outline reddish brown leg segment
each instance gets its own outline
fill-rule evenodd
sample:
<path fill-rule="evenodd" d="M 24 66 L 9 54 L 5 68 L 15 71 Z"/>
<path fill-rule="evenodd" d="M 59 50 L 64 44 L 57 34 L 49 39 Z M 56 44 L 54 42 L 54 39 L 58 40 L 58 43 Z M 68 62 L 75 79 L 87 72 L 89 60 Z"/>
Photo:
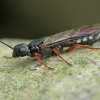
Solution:
<path fill-rule="evenodd" d="M 54 69 L 49 67 L 38 57 L 42 57 L 42 54 L 35 52 L 37 53 L 34 53 L 35 56 L 39 62 L 47 68 L 50 69 Z"/>
<path fill-rule="evenodd" d="M 67 51 L 68 51 L 68 52 L 73 50 L 75 47 L 79 46 L 83 48 L 92 49 L 90 50 L 99 49 L 100 51 L 100 48 L 95 48 L 91 46 L 88 46 L 79 44 L 75 44 L 71 46 L 70 46 Z"/>
<path fill-rule="evenodd" d="M 72 66 L 72 65 L 62 58 L 62 57 L 57 50 L 57 49 L 54 48 L 52 49 L 55 54 L 65 62 L 69 65 Z"/>

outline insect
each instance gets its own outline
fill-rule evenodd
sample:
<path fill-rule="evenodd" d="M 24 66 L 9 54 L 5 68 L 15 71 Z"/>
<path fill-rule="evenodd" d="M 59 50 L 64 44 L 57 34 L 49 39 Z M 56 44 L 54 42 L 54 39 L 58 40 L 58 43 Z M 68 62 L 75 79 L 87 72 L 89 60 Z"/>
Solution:
<path fill-rule="evenodd" d="M 71 66 L 71 64 L 65 60 L 64 59 L 60 54 L 60 53 L 68 51 L 68 52 L 73 50 L 75 47 L 79 46 L 83 48 L 87 48 L 92 50 L 96 49 L 100 49 L 100 48 L 95 48 L 91 46 L 93 43 L 99 40 L 100 40 L 100 26 L 98 25 L 89 25 L 91 26 L 86 26 L 79 28 L 75 28 L 77 29 L 70 30 L 53 35 L 44 37 L 37 39 L 34 40 L 28 44 L 28 45 L 24 43 L 18 44 L 14 47 L 14 48 L 5 43 L 1 41 L 0 42 L 7 46 L 13 50 L 13 52 L 12 56 L 15 57 L 23 57 L 25 56 L 36 57 L 37 60 L 43 65 L 49 69 L 53 69 L 49 67 L 39 58 L 43 57 L 46 57 L 51 56 L 55 54 L 56 55 L 69 65 Z M 68 47 L 68 49 L 64 49 L 64 48 Z"/>

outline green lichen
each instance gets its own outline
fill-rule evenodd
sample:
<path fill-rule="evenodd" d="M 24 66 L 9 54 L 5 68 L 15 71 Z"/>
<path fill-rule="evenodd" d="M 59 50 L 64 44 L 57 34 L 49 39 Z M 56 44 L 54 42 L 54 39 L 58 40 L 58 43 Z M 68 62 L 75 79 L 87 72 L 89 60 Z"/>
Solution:
<path fill-rule="evenodd" d="M 100 62 L 99 64 L 100 58 L 100 51 L 98 50 L 90 51 L 92 50 L 77 48 L 79 49 L 74 49 L 72 52 L 66 53 L 61 54 L 62 57 L 67 61 L 72 64 L 72 67 L 71 67 L 62 61 L 57 57 L 53 56 L 44 61 L 47 65 L 53 68 L 54 68 L 54 70 L 50 70 L 46 69 L 43 65 L 39 64 L 38 61 L 32 58 L 27 57 L 18 59 L 10 58 L 6 58 L 11 56 L 12 49 L 7 49 L 4 45 L 0 44 L 0 49 L 1 53 L 0 60 L 0 100 L 99 100 L 100 98 L 99 93 L 100 95 Z M 19 42 L 23 40 L 16 41 L 18 40 L 8 40 L 4 39 L 3 41 L 6 41 L 8 44 L 13 43 L 10 45 L 14 46 L 16 44 L 21 43 Z M 30 41 L 24 40 L 22 41 L 27 43 Z M 3 57 L 3 56 L 7 56 L 8 57 Z"/>

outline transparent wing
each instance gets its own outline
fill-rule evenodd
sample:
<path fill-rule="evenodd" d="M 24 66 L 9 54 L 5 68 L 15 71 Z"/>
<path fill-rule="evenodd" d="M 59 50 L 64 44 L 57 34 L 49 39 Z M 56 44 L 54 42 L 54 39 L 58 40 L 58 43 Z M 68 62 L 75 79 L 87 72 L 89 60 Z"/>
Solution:
<path fill-rule="evenodd" d="M 99 30 L 100 30 L 100 25 L 96 24 L 97 25 L 86 26 L 79 28 L 77 28 L 70 30 L 58 33 L 58 34 L 53 35 L 46 37 L 46 38 L 43 44 L 41 44 L 45 47 L 55 46 L 56 45 L 63 42 L 74 39 L 75 38 L 79 38 L 77 37 L 88 35 L 93 33 Z"/>

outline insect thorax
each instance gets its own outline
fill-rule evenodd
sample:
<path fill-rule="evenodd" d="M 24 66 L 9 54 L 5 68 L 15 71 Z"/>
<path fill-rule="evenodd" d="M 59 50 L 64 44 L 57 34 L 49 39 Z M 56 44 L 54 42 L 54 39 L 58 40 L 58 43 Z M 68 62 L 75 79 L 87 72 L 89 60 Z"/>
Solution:
<path fill-rule="evenodd" d="M 28 44 L 30 50 L 31 56 L 32 57 L 34 57 L 34 53 L 36 52 L 40 53 L 44 55 L 48 55 L 51 51 L 50 47 L 48 50 L 48 48 L 44 48 L 40 47 L 41 43 L 42 45 L 45 39 L 45 37 L 43 37 L 41 38 L 33 40 L 30 44 L 29 42 L 29 46 Z"/>

